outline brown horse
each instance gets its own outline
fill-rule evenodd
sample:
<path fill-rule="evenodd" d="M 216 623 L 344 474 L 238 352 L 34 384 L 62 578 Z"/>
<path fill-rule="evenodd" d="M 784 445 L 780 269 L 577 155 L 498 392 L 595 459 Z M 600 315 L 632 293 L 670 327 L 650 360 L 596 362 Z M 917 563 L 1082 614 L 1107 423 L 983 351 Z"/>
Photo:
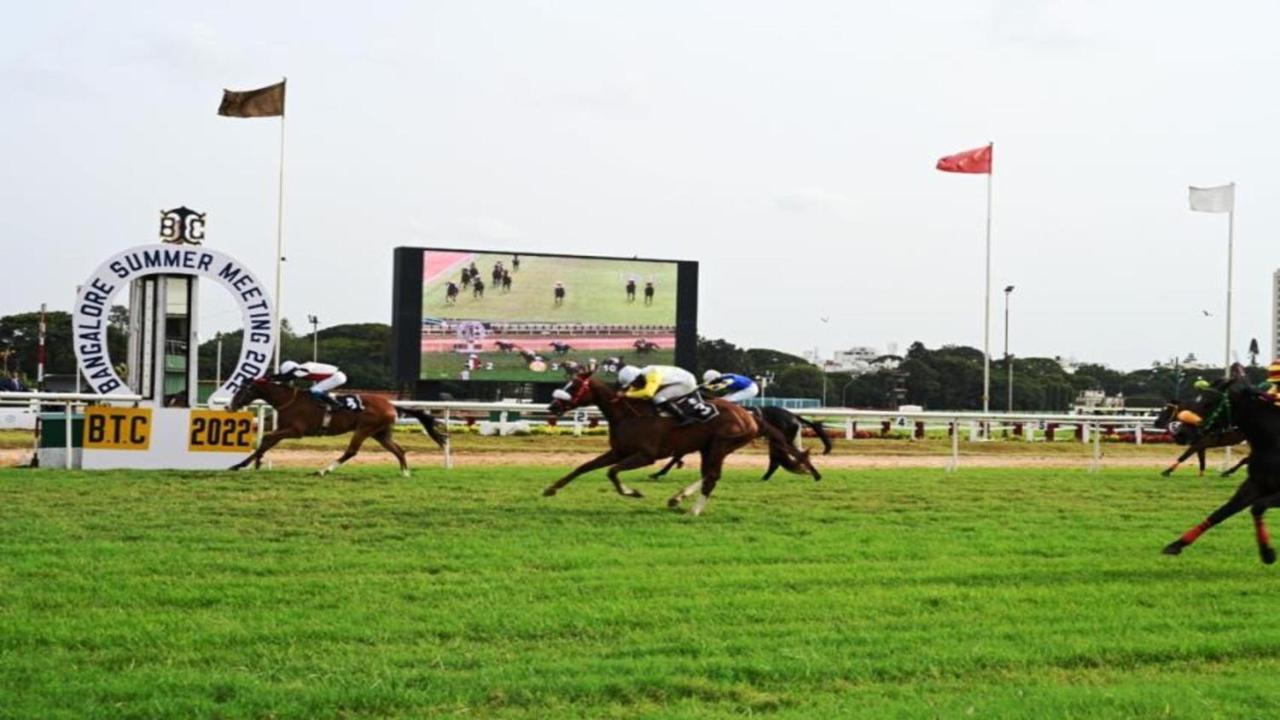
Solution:
<path fill-rule="evenodd" d="M 230 468 L 237 471 L 252 462 L 257 465 L 264 454 L 282 440 L 312 435 L 338 435 L 353 433 L 350 443 L 341 457 L 316 473 L 324 476 L 355 456 L 366 439 L 372 437 L 398 459 L 402 475 L 408 477 L 409 471 L 404 449 L 393 440 L 393 429 L 399 412 L 418 420 L 431 438 L 443 448 L 447 438 L 435 425 L 436 419 L 424 411 L 397 407 L 381 396 L 358 394 L 364 409 L 329 411 L 307 391 L 261 378 L 244 383 L 232 399 L 227 409 L 235 411 L 259 399 L 272 406 L 277 414 L 276 430 L 265 435 L 256 452 Z M 328 425 L 324 425 L 327 412 L 331 412 Z"/>
<path fill-rule="evenodd" d="M 809 462 L 807 451 L 796 451 L 778 430 L 739 406 L 720 400 L 712 400 L 719 412 L 718 416 L 706 422 L 680 427 L 674 418 L 660 416 L 650 401 L 629 399 L 589 373 L 581 373 L 557 392 L 548 410 L 557 415 L 579 407 L 595 405 L 608 421 L 610 450 L 598 457 L 581 465 L 546 489 L 543 495 L 552 496 L 579 475 L 608 466 L 607 474 L 619 495 L 640 498 L 641 493 L 626 486 L 618 477 L 619 472 L 648 466 L 660 459 L 697 452 L 701 454 L 701 478 L 669 499 L 668 506 L 674 508 L 700 488 L 701 492 L 691 512 L 698 516 L 703 510 L 721 475 L 724 458 L 763 434 L 769 441 L 771 449 L 780 448 L 817 478 L 818 474 Z"/>

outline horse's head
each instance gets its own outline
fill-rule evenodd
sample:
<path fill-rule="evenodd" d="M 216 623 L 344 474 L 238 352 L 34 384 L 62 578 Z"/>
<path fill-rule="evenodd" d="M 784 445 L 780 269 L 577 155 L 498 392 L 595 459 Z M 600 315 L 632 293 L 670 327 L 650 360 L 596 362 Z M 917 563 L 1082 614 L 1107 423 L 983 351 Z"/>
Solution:
<path fill-rule="evenodd" d="M 547 408 L 552 414 L 559 415 L 574 409 L 595 403 L 597 399 L 593 387 L 591 371 L 586 371 L 577 374 L 563 387 L 553 392 L 553 399 Z"/>
<path fill-rule="evenodd" d="M 234 395 L 227 407 L 228 410 L 234 412 L 246 406 L 256 400 L 265 398 L 265 386 L 270 382 L 264 377 L 260 377 L 243 383 L 239 389 Z"/>

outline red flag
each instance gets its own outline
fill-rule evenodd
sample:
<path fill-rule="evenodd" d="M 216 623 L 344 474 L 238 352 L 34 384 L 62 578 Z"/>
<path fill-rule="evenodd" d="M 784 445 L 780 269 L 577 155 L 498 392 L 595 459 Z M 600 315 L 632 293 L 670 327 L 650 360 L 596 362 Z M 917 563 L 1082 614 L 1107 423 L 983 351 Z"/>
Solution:
<path fill-rule="evenodd" d="M 936 167 L 939 171 L 960 173 L 979 174 L 988 174 L 992 172 L 993 150 L 992 144 L 983 147 L 965 151 L 944 157 L 938 160 Z"/>

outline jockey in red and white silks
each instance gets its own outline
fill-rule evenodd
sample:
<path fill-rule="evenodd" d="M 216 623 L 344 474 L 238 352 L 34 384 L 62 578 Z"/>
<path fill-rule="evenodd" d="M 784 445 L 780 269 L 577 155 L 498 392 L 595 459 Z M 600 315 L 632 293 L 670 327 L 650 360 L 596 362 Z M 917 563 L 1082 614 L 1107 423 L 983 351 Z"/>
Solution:
<path fill-rule="evenodd" d="M 314 383 L 310 389 L 311 394 L 321 401 L 337 409 L 342 409 L 341 404 L 328 393 L 343 385 L 347 382 L 347 376 L 337 366 L 316 362 L 306 362 L 300 363 L 289 360 L 282 363 L 277 377 L 283 379 L 309 380 Z"/>

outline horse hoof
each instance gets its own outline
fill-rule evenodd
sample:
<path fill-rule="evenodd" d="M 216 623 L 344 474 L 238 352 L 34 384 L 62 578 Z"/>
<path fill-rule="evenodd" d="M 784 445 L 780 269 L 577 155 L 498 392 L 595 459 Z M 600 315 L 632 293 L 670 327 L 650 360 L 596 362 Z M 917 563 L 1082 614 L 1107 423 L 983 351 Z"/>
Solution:
<path fill-rule="evenodd" d="M 676 497 L 671 497 L 667 502 L 667 506 L 671 509 L 675 509 L 679 507 L 680 503 L 680 499 Z"/>
<path fill-rule="evenodd" d="M 1167 477 L 1171 476 L 1172 472 L 1172 470 L 1170 469 L 1166 469 L 1160 473 L 1162 477 Z"/>
<path fill-rule="evenodd" d="M 1175 540 L 1175 541 L 1164 547 L 1162 553 L 1166 555 L 1180 555 L 1186 545 L 1180 540 Z"/>
<path fill-rule="evenodd" d="M 544 490 L 542 494 L 546 497 L 550 497 L 556 495 L 557 489 L 553 487 L 549 487 Z"/>
<path fill-rule="evenodd" d="M 1259 548 L 1261 559 L 1264 564 L 1270 565 L 1275 563 L 1277 558 L 1275 550 L 1269 546 L 1260 546 Z"/>

